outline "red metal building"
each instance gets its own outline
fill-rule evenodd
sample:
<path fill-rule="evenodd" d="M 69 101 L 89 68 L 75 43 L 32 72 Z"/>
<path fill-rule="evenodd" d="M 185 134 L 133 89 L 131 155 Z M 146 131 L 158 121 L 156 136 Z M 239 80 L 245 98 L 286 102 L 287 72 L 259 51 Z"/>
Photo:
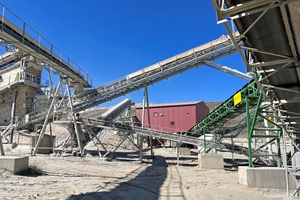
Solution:
<path fill-rule="evenodd" d="M 150 115 L 150 120 L 151 128 L 157 130 L 161 130 L 167 132 L 186 132 L 205 117 L 209 114 L 209 109 L 203 101 L 196 102 L 179 103 L 165 104 L 155 104 L 149 105 Z M 142 123 L 142 105 L 136 107 L 136 116 L 139 122 Z M 144 124 L 148 124 L 148 111 L 145 107 L 144 120 Z M 143 127 L 148 128 L 148 126 L 146 125 Z"/>

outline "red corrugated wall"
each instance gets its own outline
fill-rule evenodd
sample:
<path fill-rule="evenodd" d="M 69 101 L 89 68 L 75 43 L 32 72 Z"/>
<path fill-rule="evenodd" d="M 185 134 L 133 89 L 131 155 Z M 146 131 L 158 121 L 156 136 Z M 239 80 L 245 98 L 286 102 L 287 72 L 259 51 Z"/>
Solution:
<path fill-rule="evenodd" d="M 157 130 L 161 130 L 167 132 L 186 132 L 198 122 L 202 120 L 208 114 L 209 110 L 203 101 L 198 103 L 189 105 L 172 105 L 160 106 L 156 107 L 152 105 L 150 108 L 150 122 L 153 129 Z M 140 122 L 142 121 L 142 108 L 136 108 L 136 115 Z M 145 108 L 145 123 L 148 124 L 148 112 Z M 146 124 L 144 128 L 149 128 Z"/>

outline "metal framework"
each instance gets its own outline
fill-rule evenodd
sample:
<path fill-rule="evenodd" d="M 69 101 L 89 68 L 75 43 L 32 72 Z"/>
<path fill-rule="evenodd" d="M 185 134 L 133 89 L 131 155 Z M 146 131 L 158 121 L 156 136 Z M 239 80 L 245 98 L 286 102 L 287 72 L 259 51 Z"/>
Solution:
<path fill-rule="evenodd" d="M 72 115 L 68 119 L 64 119 L 59 121 L 55 121 L 54 123 L 63 124 L 70 127 L 70 132 L 69 137 L 67 137 L 63 144 L 54 148 L 54 152 L 61 154 L 65 152 L 71 152 L 75 155 L 79 155 L 84 156 L 84 148 L 87 143 L 92 140 L 96 140 L 103 147 L 106 152 L 108 150 L 102 145 L 101 140 L 105 135 L 107 130 L 102 127 L 93 126 L 89 126 L 83 122 L 79 117 L 74 115 L 74 112 L 71 112 Z M 126 99 L 111 108 L 100 116 L 99 115 L 99 120 L 104 121 L 108 123 L 114 120 L 127 110 L 129 109 L 132 104 L 131 100 Z M 43 136 L 41 133 L 39 137 L 40 140 Z M 37 149 L 38 144 L 37 142 L 36 147 Z M 100 135 L 97 137 L 98 133 Z M 99 154 L 101 154 L 99 150 Z"/>
<path fill-rule="evenodd" d="M 231 54 L 236 51 L 234 46 L 230 39 L 226 36 L 222 36 L 222 37 L 209 43 L 200 46 L 175 56 L 128 75 L 124 77 L 109 83 L 105 85 L 100 86 L 95 89 L 88 91 L 82 93 L 74 97 L 74 106 L 77 106 L 76 111 L 80 111 L 94 106 L 139 89 L 144 88 L 145 84 L 147 86 L 169 78 L 204 64 L 225 56 Z"/>
<path fill-rule="evenodd" d="M 256 0 L 226 9 L 226 4 L 229 8 L 231 3 L 225 1 L 212 1 L 216 9 L 219 23 L 223 23 L 229 34 L 211 42 L 200 46 L 145 68 L 105 85 L 74 95 L 70 93 L 71 83 L 78 82 L 86 87 L 91 86 L 91 81 L 87 74 L 80 70 L 74 69 L 75 65 L 71 62 L 69 58 L 65 59 L 61 52 L 57 52 L 52 44 L 46 44 L 40 41 L 44 40 L 39 34 L 36 40 L 26 32 L 30 28 L 26 23 L 22 22 L 23 26 L 22 28 L 15 26 L 12 22 L 5 18 L 5 7 L 3 11 L 0 24 L 0 33 L 3 43 L 10 44 L 24 52 L 30 52 L 32 56 L 40 60 L 46 66 L 50 66 L 60 74 L 61 81 L 55 92 L 50 107 L 30 113 L 23 118 L 19 118 L 16 123 L 19 128 L 24 128 L 38 124 L 43 123 L 43 127 L 41 131 L 40 137 L 42 137 L 46 124 L 50 118 L 61 119 L 69 116 L 73 122 L 80 151 L 83 153 L 80 144 L 81 131 L 79 129 L 75 113 L 86 109 L 134 91 L 202 65 L 206 65 L 213 68 L 246 80 L 250 80 L 251 76 L 239 72 L 230 68 L 213 63 L 214 60 L 230 54 L 237 51 L 242 57 L 246 65 L 249 72 L 254 68 L 256 72 L 263 73 L 262 78 L 257 78 L 252 82 L 243 88 L 235 95 L 227 101 L 199 124 L 192 128 L 188 135 L 194 136 L 214 132 L 216 128 L 243 112 L 252 108 L 256 107 L 258 113 L 252 117 L 248 116 L 249 140 L 261 137 L 269 137 L 271 142 L 267 142 L 265 146 L 275 141 L 272 139 L 275 135 L 265 136 L 254 134 L 256 119 L 258 115 L 264 115 L 260 107 L 261 103 L 258 96 L 263 95 L 265 102 L 271 102 L 276 95 L 267 95 L 267 93 L 274 93 L 274 90 L 283 90 L 293 92 L 291 89 L 283 88 L 270 84 L 269 77 L 278 72 L 288 67 L 292 63 L 297 63 L 297 49 L 298 43 L 295 42 L 293 34 L 290 23 L 294 24 L 298 22 L 293 17 L 290 21 L 288 16 L 293 13 L 287 13 L 286 7 L 290 3 L 296 1 L 282 1 L 279 3 L 270 0 L 266 1 Z M 253 27 L 263 18 L 267 11 L 279 8 L 283 16 L 284 26 L 287 31 L 288 40 L 291 46 L 292 57 L 263 49 L 254 48 L 250 45 L 251 41 L 248 38 L 248 34 Z M 239 21 L 240 19 L 252 15 L 259 15 L 245 31 Z M 15 61 L 12 53 L 3 54 L 2 64 L 3 68 Z M 59 90 L 62 83 L 66 88 L 62 96 L 67 96 L 58 105 L 56 101 L 59 97 Z M 231 22 L 234 19 L 241 34 L 238 34 L 235 30 L 231 30 L 227 22 Z M 167 137 L 161 133 L 152 132 L 147 136 L 156 137 Z M 87 129 L 87 134 L 93 135 L 89 122 L 84 124 Z M 261 59 L 259 55 L 266 55 L 276 59 L 265 60 Z M 239 94 L 241 101 L 236 104 L 234 98 Z M 188 140 L 188 136 L 184 142 L 192 144 L 200 142 L 193 142 Z M 271 111 L 282 109 L 279 107 L 272 106 Z M 143 130 L 135 130 L 140 134 L 148 134 Z M 276 141 L 279 145 L 278 137 L 280 133 L 276 135 Z M 34 153 L 38 146 L 40 139 L 39 137 Z M 271 131 L 273 128 L 267 127 L 267 131 Z M 180 140 L 167 136 L 171 140 Z M 255 150 L 249 154 L 255 155 Z M 251 141 L 248 148 L 251 150 Z M 126 130 L 119 127 L 119 130 Z M 201 129 L 203 133 L 198 132 Z M 251 119 L 255 120 L 250 123 Z M 69 114 L 61 114 L 65 112 Z M 264 146 L 257 150 L 261 150 Z"/>
<path fill-rule="evenodd" d="M 228 99 L 221 105 L 188 131 L 187 134 L 195 137 L 199 137 L 205 133 L 214 133 L 215 129 L 216 129 L 224 125 L 228 121 L 236 117 L 242 113 L 245 113 L 246 107 L 246 99 L 252 99 L 249 106 L 254 107 L 257 102 L 256 100 L 260 93 L 260 92 L 256 85 L 255 81 L 251 81 L 251 82 L 235 93 L 239 96 L 239 99 L 234 99 L 238 97 L 235 94 Z"/>
<path fill-rule="evenodd" d="M 280 1 L 274 0 L 260 0 L 244 1 L 236 0 L 232 1 L 226 0 L 211 0 L 214 6 L 217 14 L 218 23 L 222 23 L 232 39 L 234 38 L 234 28 L 230 29 L 231 25 L 234 23 L 240 34 L 244 39 L 244 46 L 242 47 L 234 43 L 249 72 L 261 74 L 261 78 L 254 78 L 262 93 L 262 100 L 265 114 L 259 116 L 266 118 L 265 123 L 271 125 L 275 134 L 269 134 L 273 136 L 266 140 L 266 145 L 276 141 L 279 143 L 279 138 L 283 138 L 283 142 L 287 139 L 292 143 L 295 151 L 299 151 L 298 146 L 299 142 L 298 138 L 299 130 L 300 105 L 298 100 L 300 96 L 299 79 L 300 81 L 299 61 L 300 39 L 299 16 L 300 2 L 296 0 L 284 0 Z M 257 122 L 254 122 L 247 134 L 251 136 Z M 283 161 L 288 175 L 293 173 L 288 172 L 288 165 L 287 160 Z M 286 158 L 286 146 L 284 146 L 284 158 Z M 258 112 L 263 110 L 257 109 L 257 113 L 254 118 L 259 115 Z M 269 117 L 274 120 L 268 120 L 267 115 L 274 115 Z M 254 152 L 249 152 L 249 157 L 253 156 Z M 287 183 L 287 193 L 289 196 L 289 188 Z M 271 152 L 269 156 L 274 156 Z M 249 142 L 249 151 L 251 146 Z"/>
<path fill-rule="evenodd" d="M 186 135 L 204 138 L 204 145 L 198 150 L 201 151 L 203 147 L 203 152 L 207 152 L 207 148 L 214 149 L 216 153 L 217 138 L 220 138 L 237 128 L 246 126 L 248 131 L 248 146 L 249 166 L 253 167 L 253 162 L 252 158 L 258 158 L 264 161 L 271 158 L 271 161 L 267 164 L 273 163 L 274 157 L 277 158 L 276 162 L 279 167 L 282 165 L 280 145 L 281 129 L 274 121 L 274 117 L 270 111 L 265 111 L 269 105 L 267 104 L 262 104 L 262 93 L 257 87 L 257 83 L 253 80 L 238 91 L 231 97 L 213 111 L 206 117 L 188 131 Z M 242 114 L 242 113 L 246 113 L 246 123 L 239 124 L 232 128 L 228 128 L 224 131 L 218 131 L 218 129 L 223 127 L 226 122 Z M 275 151 L 265 151 L 265 148 L 272 149 L 272 143 L 274 143 L 277 147 Z M 255 145 L 255 147 L 251 144 L 257 144 L 258 140 L 263 138 L 267 141 L 260 144 L 262 145 Z M 208 135 L 212 135 L 214 136 L 207 139 Z M 250 113 L 250 110 L 254 110 L 255 111 Z"/>
<path fill-rule="evenodd" d="M 82 84 L 86 87 L 90 87 L 92 84 L 91 79 L 87 73 L 85 72 L 67 57 L 54 46 L 45 39 L 23 21 L 16 17 L 23 25 L 21 28 L 16 26 L 14 23 L 5 18 L 5 13 L 10 11 L 5 7 L 1 3 L 2 7 L 2 13 L 0 16 L 0 22 L 1 40 L 6 44 L 13 44 L 17 48 L 22 50 L 25 52 L 30 52 L 30 54 L 38 59 L 43 62 L 53 67 L 61 73 L 66 75 L 74 81 Z M 37 35 L 30 35 L 27 33 L 34 33 Z M 11 14 L 15 15 L 11 11 L 10 15 Z"/>

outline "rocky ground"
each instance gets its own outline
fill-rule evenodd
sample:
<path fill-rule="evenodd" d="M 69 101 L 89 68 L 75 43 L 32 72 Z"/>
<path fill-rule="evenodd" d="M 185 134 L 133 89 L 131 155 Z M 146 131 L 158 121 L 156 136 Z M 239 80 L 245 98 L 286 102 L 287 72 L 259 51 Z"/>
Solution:
<path fill-rule="evenodd" d="M 150 150 L 145 147 L 143 161 L 139 162 L 139 153 L 137 149 L 121 147 L 114 155 L 107 158 L 101 158 L 98 154 L 93 146 L 89 144 L 87 157 L 74 157 L 67 154 L 57 158 L 53 155 L 44 155 L 30 156 L 29 159 L 30 168 L 36 173 L 28 172 L 22 175 L 13 175 L 9 172 L 4 170 L 0 171 L 0 191 L 1 199 L 66 199 L 70 200 L 81 199 L 140 200 L 166 200 L 187 199 L 191 200 L 234 199 L 298 199 L 286 196 L 286 191 L 265 189 L 249 188 L 238 183 L 238 174 L 236 165 L 231 162 L 231 154 L 223 153 L 225 158 L 224 166 L 224 170 L 205 170 L 197 168 L 197 156 L 181 156 L 177 166 L 177 160 L 175 152 L 172 148 L 158 148 L 154 149 L 154 158 L 150 158 Z M 29 155 L 30 147 L 20 145 L 13 149 L 6 145 L 6 155 Z M 245 158 L 239 155 L 235 155 L 236 160 L 242 165 L 246 163 Z"/>

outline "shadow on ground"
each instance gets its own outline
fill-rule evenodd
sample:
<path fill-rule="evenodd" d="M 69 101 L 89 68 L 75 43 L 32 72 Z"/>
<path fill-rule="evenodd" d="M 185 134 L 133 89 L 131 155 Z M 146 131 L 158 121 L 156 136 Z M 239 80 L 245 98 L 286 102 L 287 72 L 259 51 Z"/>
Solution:
<path fill-rule="evenodd" d="M 154 156 L 152 163 L 137 175 L 134 174 L 137 172 L 133 171 L 125 176 L 119 178 L 118 180 L 114 180 L 110 182 L 106 182 L 106 185 L 109 186 L 115 185 L 114 189 L 107 191 L 109 189 L 102 188 L 97 191 L 89 193 L 76 195 L 72 195 L 66 199 L 68 200 L 83 199 L 105 199 L 105 200 L 109 199 L 136 200 L 140 199 L 149 200 L 154 200 L 159 198 L 159 191 L 167 176 L 167 168 L 168 166 L 163 156 Z M 141 165 L 145 165 L 145 163 L 141 163 Z M 134 178 L 130 179 L 131 175 Z M 123 180 L 131 179 L 127 181 Z"/>

